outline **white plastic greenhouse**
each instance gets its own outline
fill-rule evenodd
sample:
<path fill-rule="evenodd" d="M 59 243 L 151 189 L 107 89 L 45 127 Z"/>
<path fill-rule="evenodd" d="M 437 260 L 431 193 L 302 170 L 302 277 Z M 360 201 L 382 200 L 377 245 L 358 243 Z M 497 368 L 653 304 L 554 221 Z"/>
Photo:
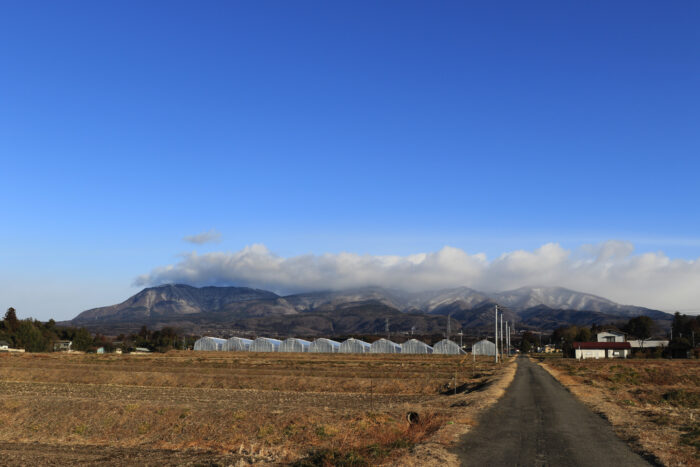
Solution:
<path fill-rule="evenodd" d="M 224 346 L 224 350 L 229 351 L 248 351 L 253 341 L 252 340 L 238 337 L 231 337 L 226 341 L 226 345 Z"/>
<path fill-rule="evenodd" d="M 432 354 L 434 349 L 430 346 L 416 339 L 410 339 L 402 344 L 401 349 L 401 353 L 408 354 Z"/>
<path fill-rule="evenodd" d="M 227 341 L 224 339 L 212 337 L 207 337 L 205 336 L 195 341 L 194 346 L 194 351 L 219 351 L 223 350 L 225 345 Z"/>
<path fill-rule="evenodd" d="M 482 355 L 495 356 L 496 350 L 496 344 L 485 339 L 472 344 L 472 351 L 473 355 Z"/>
<path fill-rule="evenodd" d="M 337 353 L 339 350 L 341 344 L 338 342 L 330 339 L 324 338 L 316 338 L 311 344 L 309 348 L 309 352 L 320 353 Z"/>
<path fill-rule="evenodd" d="M 278 351 L 281 352 L 308 352 L 311 345 L 311 342 L 302 339 L 294 338 L 289 338 L 281 342 Z"/>
<path fill-rule="evenodd" d="M 339 353 L 370 353 L 370 344 L 361 340 L 350 338 L 340 344 Z"/>
<path fill-rule="evenodd" d="M 401 353 L 401 345 L 393 342 L 387 339 L 382 338 L 372 343 L 370 347 L 370 353 Z"/>
<path fill-rule="evenodd" d="M 436 343 L 433 347 L 433 353 L 438 354 L 459 355 L 465 353 L 458 344 L 451 340 L 444 339 Z"/>
<path fill-rule="evenodd" d="M 274 352 L 278 351 L 282 341 L 276 339 L 263 337 L 259 337 L 254 340 L 250 346 L 249 351 L 254 352 Z"/>

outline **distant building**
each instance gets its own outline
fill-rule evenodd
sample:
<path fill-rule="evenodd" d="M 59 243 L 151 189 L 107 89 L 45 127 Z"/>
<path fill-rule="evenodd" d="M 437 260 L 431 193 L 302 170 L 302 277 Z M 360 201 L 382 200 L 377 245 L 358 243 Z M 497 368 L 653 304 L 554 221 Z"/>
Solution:
<path fill-rule="evenodd" d="M 628 341 L 633 349 L 642 348 L 644 349 L 661 347 L 663 348 L 668 347 L 670 341 L 666 340 L 654 340 L 650 339 L 645 341 L 637 340 L 630 340 Z"/>
<path fill-rule="evenodd" d="M 54 351 L 71 351 L 72 343 L 72 341 L 64 340 L 60 340 L 55 342 L 53 347 Z"/>
<path fill-rule="evenodd" d="M 135 347 L 133 351 L 130 353 L 135 354 L 142 354 L 151 353 L 151 352 L 148 348 L 142 347 Z"/>
<path fill-rule="evenodd" d="M 631 346 L 629 342 L 574 342 L 573 345 L 576 359 L 592 359 L 615 358 L 627 358 L 631 353 Z"/>
<path fill-rule="evenodd" d="M 605 331 L 597 333 L 597 342 L 625 342 L 625 334 L 621 332 L 617 331 Z"/>
<path fill-rule="evenodd" d="M 8 350 L 9 348 L 9 344 L 7 341 L 1 340 L 0 341 L 0 350 Z"/>

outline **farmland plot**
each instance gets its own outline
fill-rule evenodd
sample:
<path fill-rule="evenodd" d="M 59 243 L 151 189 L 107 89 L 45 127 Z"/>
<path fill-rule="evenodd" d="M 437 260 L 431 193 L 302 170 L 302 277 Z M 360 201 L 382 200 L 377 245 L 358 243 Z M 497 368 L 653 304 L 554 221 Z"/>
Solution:
<path fill-rule="evenodd" d="M 469 424 L 488 399 L 483 392 L 468 393 L 470 388 L 483 388 L 500 379 L 507 370 L 485 359 L 460 365 L 460 357 L 436 355 L 366 355 L 199 352 L 174 352 L 156 355 L 90 355 L 46 354 L 0 355 L 0 452 L 8 464 L 119 464 L 166 465 L 183 465 L 205 462 L 230 465 L 238 462 L 295 463 L 310 465 L 353 463 L 357 465 L 391 463 L 412 453 L 415 447 L 438 435 L 447 425 Z M 406 417 L 410 411 L 419 415 L 410 424 Z"/>

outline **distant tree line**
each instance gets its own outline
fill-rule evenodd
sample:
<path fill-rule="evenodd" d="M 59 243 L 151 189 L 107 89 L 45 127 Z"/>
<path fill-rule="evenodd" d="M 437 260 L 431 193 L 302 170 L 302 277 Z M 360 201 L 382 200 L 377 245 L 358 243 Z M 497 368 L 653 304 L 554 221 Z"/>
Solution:
<path fill-rule="evenodd" d="M 19 320 L 16 315 L 16 310 L 10 306 L 6 312 L 3 319 L 0 323 L 0 341 L 6 341 L 10 347 L 23 349 L 29 352 L 45 352 L 52 351 L 55 342 L 62 340 L 69 340 L 73 342 L 72 349 L 86 351 L 93 345 L 93 337 L 86 329 L 80 328 L 57 326 L 53 319 L 46 322 L 30 319 Z"/>
<path fill-rule="evenodd" d="M 98 333 L 93 335 L 84 327 L 57 326 L 53 319 L 46 322 L 30 319 L 18 320 L 15 308 L 9 307 L 0 323 L 0 341 L 6 341 L 11 348 L 23 349 L 28 352 L 50 352 L 54 350 L 54 344 L 61 340 L 72 341 L 71 350 L 90 352 L 102 347 L 105 352 L 111 352 L 119 348 L 126 352 L 131 351 L 138 347 L 146 348 L 152 351 L 164 352 L 174 349 L 192 348 L 196 336 L 186 336 L 175 328 L 167 327 L 157 331 L 151 331 L 145 326 L 137 333 L 119 335 L 116 339 Z"/>

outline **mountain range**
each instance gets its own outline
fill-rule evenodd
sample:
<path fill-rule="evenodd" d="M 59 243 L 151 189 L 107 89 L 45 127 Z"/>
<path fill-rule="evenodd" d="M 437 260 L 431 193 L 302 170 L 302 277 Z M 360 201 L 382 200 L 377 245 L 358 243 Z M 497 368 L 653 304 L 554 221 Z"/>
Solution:
<path fill-rule="evenodd" d="M 525 287 L 510 291 L 488 294 L 465 287 L 434 291 L 416 292 L 370 287 L 339 291 L 323 291 L 281 296 L 269 291 L 244 287 L 195 287 L 179 284 L 147 288 L 119 304 L 84 311 L 67 323 L 106 333 L 132 332 L 144 325 L 157 329 L 166 326 L 173 326 L 195 334 L 223 334 L 234 331 L 304 336 L 384 333 L 387 319 L 392 332 L 415 332 L 420 334 L 443 333 L 449 319 L 452 330 L 489 331 L 493 325 L 495 304 L 500 306 L 506 320 L 515 324 L 516 328 L 549 331 L 564 325 L 589 325 L 625 321 L 634 316 L 645 315 L 655 320 L 662 329 L 669 326 L 672 316 L 661 311 L 628 305 L 621 305 L 601 297 L 557 287 Z"/>

